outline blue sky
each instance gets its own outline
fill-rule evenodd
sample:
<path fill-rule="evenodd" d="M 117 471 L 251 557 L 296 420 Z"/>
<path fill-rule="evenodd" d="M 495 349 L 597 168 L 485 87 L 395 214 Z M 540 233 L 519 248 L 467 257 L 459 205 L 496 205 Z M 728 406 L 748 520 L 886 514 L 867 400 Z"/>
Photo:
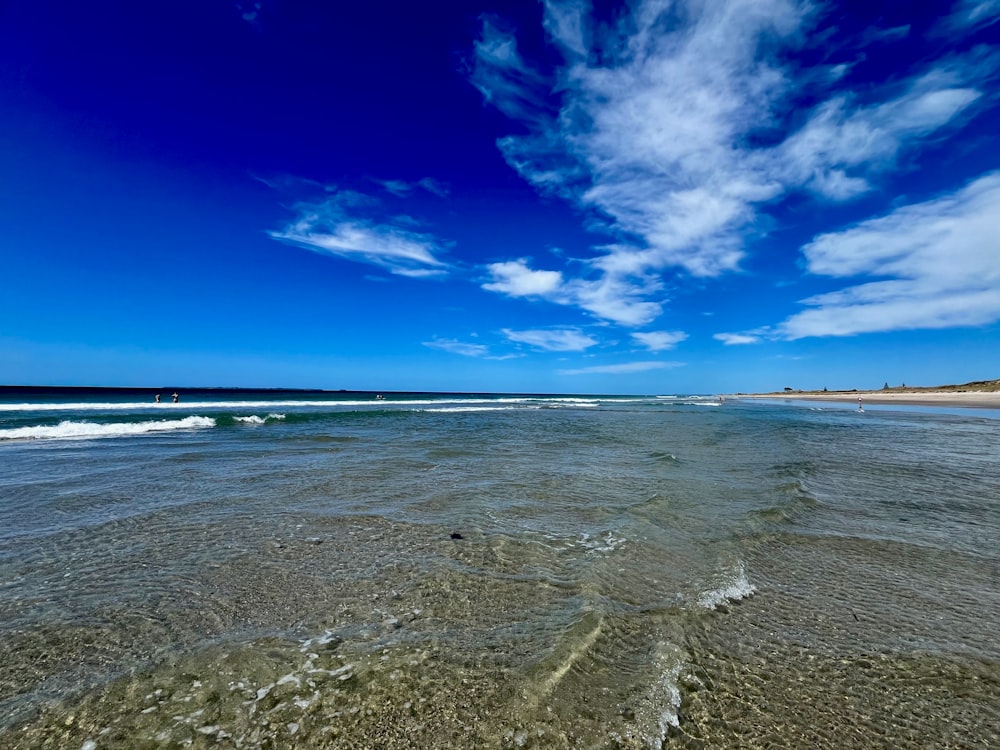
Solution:
<path fill-rule="evenodd" d="M 770 0 L 661 0 L 657 2 L 306 2 L 302 0 L 205 0 L 167 4 L 6 0 L 0 12 L 0 383 L 61 385 L 318 387 L 335 389 L 651 393 L 927 385 L 1000 377 L 1000 0 L 921 3 Z"/>

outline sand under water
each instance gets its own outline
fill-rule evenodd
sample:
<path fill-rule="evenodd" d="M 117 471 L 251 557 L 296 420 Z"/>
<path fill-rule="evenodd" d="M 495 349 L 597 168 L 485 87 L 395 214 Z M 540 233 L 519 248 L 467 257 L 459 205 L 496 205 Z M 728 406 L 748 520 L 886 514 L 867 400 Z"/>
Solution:
<path fill-rule="evenodd" d="M 994 747 L 1000 744 L 1000 649 L 993 629 L 1000 613 L 1000 487 L 995 469 L 1000 421 L 946 413 L 866 413 L 691 399 L 547 400 L 284 407 L 279 420 L 269 407 L 193 406 L 176 419 L 211 418 L 213 425 L 99 438 L 1 439 L 0 560 L 0 746 L 15 748 L 457 748 Z M 123 408 L 73 418 L 108 425 L 150 422 L 150 415 Z M 24 411 L 0 430 L 33 427 Z M 45 413 L 50 427 L 69 415 Z"/>

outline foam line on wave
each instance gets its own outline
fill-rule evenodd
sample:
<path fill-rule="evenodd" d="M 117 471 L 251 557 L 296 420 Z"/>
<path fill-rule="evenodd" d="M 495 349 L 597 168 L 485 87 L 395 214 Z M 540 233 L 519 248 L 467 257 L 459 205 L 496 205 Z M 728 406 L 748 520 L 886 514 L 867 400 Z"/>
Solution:
<path fill-rule="evenodd" d="M 0 412 L 75 411 L 123 411 L 146 410 L 166 411 L 182 409 L 265 409 L 281 407 L 322 407 L 331 408 L 352 407 L 429 406 L 453 404 L 550 404 L 595 405 L 602 403 L 622 403 L 630 400 L 617 398 L 553 397 L 535 396 L 513 397 L 495 398 L 452 398 L 357 400 L 271 400 L 239 401 L 183 401 L 179 403 L 123 402 L 26 403 L 0 404 Z"/>
<path fill-rule="evenodd" d="M 125 436 L 208 428 L 215 426 L 216 422 L 212 417 L 192 416 L 176 420 L 156 420 L 128 423 L 113 423 L 107 424 L 66 420 L 55 425 L 40 425 L 0 430 L 0 441 L 15 440 L 82 439 Z"/>

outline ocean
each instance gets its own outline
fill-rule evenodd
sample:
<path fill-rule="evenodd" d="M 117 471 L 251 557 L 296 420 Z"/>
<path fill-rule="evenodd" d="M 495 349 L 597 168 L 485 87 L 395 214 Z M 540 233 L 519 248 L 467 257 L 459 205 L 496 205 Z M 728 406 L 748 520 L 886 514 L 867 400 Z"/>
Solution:
<path fill-rule="evenodd" d="M 0 398 L 0 748 L 984 748 L 1000 746 L 1000 411 L 842 405 L 679 396 L 639 397 L 235 392 L 180 393 L 180 403 L 153 404 L 151 394 L 8 395 Z"/>

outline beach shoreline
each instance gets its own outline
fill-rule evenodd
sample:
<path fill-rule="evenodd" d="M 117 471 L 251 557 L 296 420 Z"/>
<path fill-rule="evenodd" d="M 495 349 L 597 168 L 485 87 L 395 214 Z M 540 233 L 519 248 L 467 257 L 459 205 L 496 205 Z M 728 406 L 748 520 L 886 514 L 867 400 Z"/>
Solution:
<path fill-rule="evenodd" d="M 865 404 L 883 405 L 899 404 L 908 405 L 978 408 L 989 408 L 1000 409 L 1000 391 L 946 391 L 942 390 L 882 391 L 858 391 L 819 392 L 799 391 L 727 395 L 725 398 L 763 400 L 799 400 L 826 402 L 857 403 L 859 396 Z"/>

